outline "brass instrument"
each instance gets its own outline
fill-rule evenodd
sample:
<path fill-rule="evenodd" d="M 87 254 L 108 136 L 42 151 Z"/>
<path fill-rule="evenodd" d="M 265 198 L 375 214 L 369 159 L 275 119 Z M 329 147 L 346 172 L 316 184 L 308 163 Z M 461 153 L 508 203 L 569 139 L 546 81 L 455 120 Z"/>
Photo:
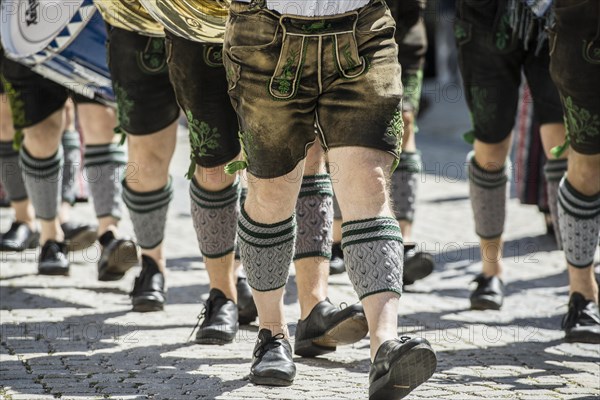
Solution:
<path fill-rule="evenodd" d="M 225 25 L 228 15 L 228 10 L 231 0 L 140 0 L 142 4 L 153 18 L 161 23 L 167 29 L 177 35 L 190 40 L 206 43 L 222 43 L 225 29 Z"/>
<path fill-rule="evenodd" d="M 164 31 L 163 26 L 153 19 L 143 6 L 140 4 L 139 0 L 94 0 L 95 4 L 105 21 L 113 26 L 123 29 L 140 33 L 149 36 L 164 36 Z"/>

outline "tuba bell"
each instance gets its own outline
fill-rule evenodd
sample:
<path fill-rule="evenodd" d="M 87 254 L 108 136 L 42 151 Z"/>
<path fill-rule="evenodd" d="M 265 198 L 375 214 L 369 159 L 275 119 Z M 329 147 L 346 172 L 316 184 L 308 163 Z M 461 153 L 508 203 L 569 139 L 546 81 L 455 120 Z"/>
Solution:
<path fill-rule="evenodd" d="M 186 39 L 206 43 L 222 43 L 225 29 L 225 25 L 228 15 L 228 11 L 231 0 L 139 0 L 150 15 L 167 29 L 173 33 Z"/>
<path fill-rule="evenodd" d="M 140 3 L 139 0 L 93 0 L 96 6 L 105 21 L 111 25 L 119 28 L 140 33 L 147 36 L 164 36 L 164 31 L 163 26 L 153 19 L 146 10 Z"/>

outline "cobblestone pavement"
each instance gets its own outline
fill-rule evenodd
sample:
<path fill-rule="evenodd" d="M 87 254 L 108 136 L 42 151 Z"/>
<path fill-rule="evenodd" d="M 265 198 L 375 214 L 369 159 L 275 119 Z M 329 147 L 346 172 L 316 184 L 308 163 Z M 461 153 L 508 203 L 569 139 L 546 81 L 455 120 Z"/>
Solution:
<path fill-rule="evenodd" d="M 187 168 L 187 140 L 182 129 L 172 172 L 177 192 L 170 210 L 167 232 L 169 300 L 164 312 L 145 314 L 131 313 L 128 294 L 138 270 L 129 272 L 121 282 L 98 283 L 94 263 L 98 255 L 96 247 L 70 255 L 73 261 L 71 277 L 43 277 L 36 274 L 37 251 L 1 255 L 0 280 L 0 399 L 331 399 L 367 399 L 369 360 L 367 339 L 319 359 L 296 359 L 298 375 L 292 388 L 267 388 L 252 385 L 244 378 L 248 371 L 257 328 L 242 328 L 233 344 L 226 346 L 200 346 L 187 341 L 208 290 L 208 278 L 199 254 L 190 218 L 184 172 Z M 435 377 L 411 394 L 410 398 L 461 399 L 597 399 L 600 395 L 600 345 L 564 344 L 559 322 L 566 309 L 568 289 L 563 257 L 555 248 L 535 207 L 522 206 L 514 199 L 509 202 L 505 254 L 507 295 L 503 311 L 479 312 L 468 310 L 469 283 L 481 268 L 469 203 L 463 163 L 468 147 L 459 140 L 459 132 L 466 129 L 469 122 L 462 103 L 433 98 L 433 106 L 421 123 L 420 146 L 424 154 L 425 168 L 420 188 L 415 237 L 421 246 L 437 254 L 436 273 L 408 288 L 401 301 L 399 333 L 426 337 L 438 352 L 439 364 Z M 334 303 L 358 301 L 345 274 L 331 277 L 330 297 Z M 293 334 L 299 310 L 293 272 L 285 296 L 286 311 Z M 77 206 L 76 218 L 93 218 L 90 204 Z M 9 210 L 0 210 L 1 230 L 6 230 L 10 222 Z M 121 227 L 125 234 L 133 231 L 126 217 Z"/>

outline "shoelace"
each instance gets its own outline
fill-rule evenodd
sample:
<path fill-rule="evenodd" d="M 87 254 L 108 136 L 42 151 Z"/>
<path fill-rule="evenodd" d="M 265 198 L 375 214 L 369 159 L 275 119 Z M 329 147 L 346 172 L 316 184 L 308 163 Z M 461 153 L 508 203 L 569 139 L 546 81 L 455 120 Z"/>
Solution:
<path fill-rule="evenodd" d="M 198 314 L 196 323 L 194 327 L 187 340 L 188 341 L 189 341 L 195 332 L 196 330 L 200 325 L 202 320 L 206 319 L 208 317 L 210 310 L 210 304 L 208 301 L 204 304 L 203 308 L 199 314 Z"/>
<path fill-rule="evenodd" d="M 281 340 L 285 338 L 284 333 L 279 333 L 273 336 L 272 336 L 265 341 L 260 344 L 254 353 L 254 358 L 260 358 L 269 350 L 281 346 L 281 342 L 276 341 Z"/>

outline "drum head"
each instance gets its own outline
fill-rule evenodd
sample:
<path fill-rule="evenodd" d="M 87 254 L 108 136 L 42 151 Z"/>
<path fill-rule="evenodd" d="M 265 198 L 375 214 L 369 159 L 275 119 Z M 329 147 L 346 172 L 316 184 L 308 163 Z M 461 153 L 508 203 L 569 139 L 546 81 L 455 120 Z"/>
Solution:
<path fill-rule="evenodd" d="M 3 47 L 5 51 L 11 58 L 20 59 L 33 58 L 35 62 L 40 62 L 49 56 L 44 51 L 50 46 L 50 50 L 58 50 L 70 42 L 85 25 L 95 10 L 91 0 L 2 0 L 0 15 L 2 22 L 0 32 Z"/>

